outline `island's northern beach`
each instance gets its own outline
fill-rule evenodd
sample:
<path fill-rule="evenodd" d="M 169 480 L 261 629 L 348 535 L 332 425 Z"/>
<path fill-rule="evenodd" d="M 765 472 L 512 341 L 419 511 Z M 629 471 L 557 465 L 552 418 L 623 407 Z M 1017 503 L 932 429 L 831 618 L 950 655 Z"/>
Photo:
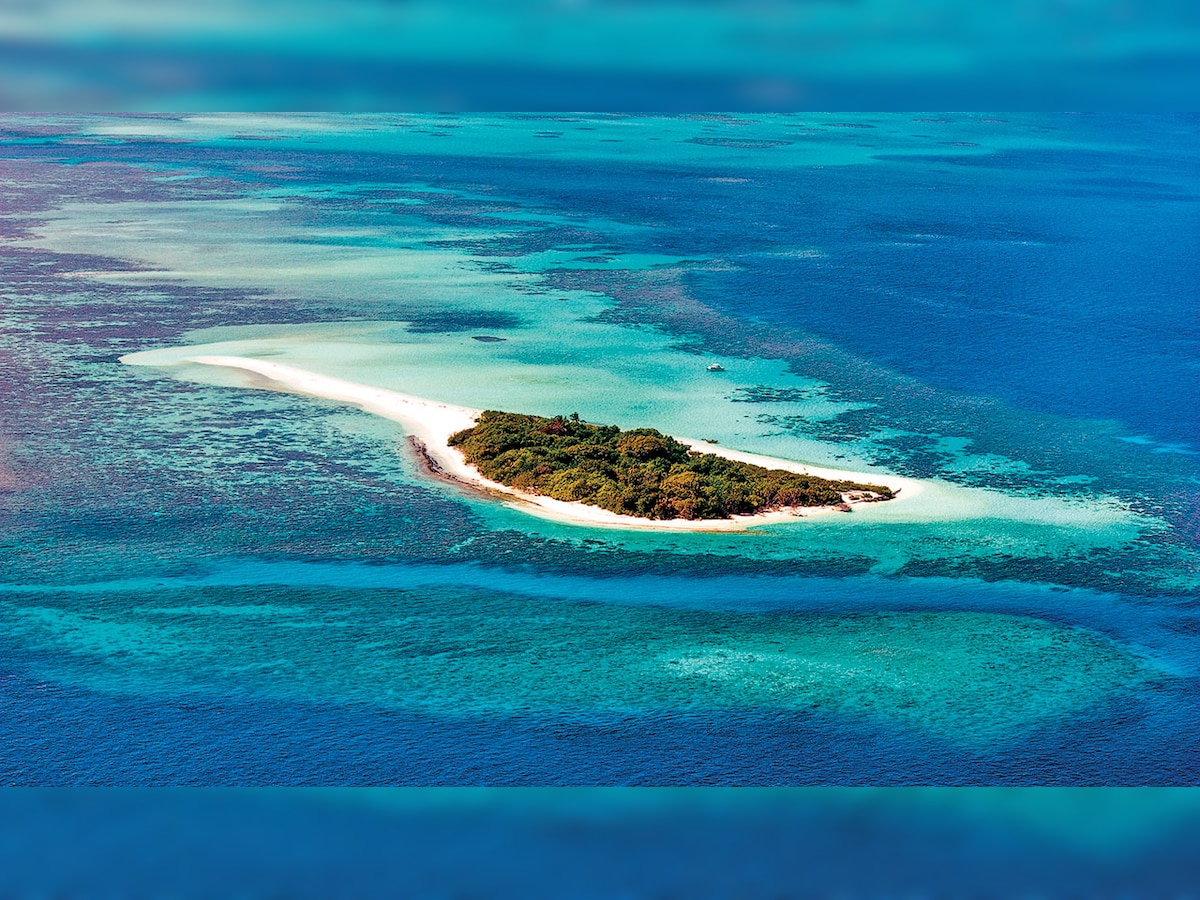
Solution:
<path fill-rule="evenodd" d="M 199 355 L 181 361 L 251 374 L 246 386 L 278 390 L 349 404 L 400 424 L 408 434 L 424 470 L 432 476 L 509 503 L 526 512 L 562 523 L 609 528 L 703 532 L 734 531 L 843 512 L 839 507 L 828 506 L 780 509 L 722 519 L 653 519 L 619 514 L 594 506 L 523 492 L 483 477 L 449 442 L 451 435 L 473 426 L 483 410 L 439 402 L 395 391 L 339 379 L 272 361 L 246 357 Z M 917 496 L 921 488 L 920 481 L 873 472 L 840 470 L 729 449 L 686 438 L 678 439 L 693 449 L 771 469 L 780 469 L 832 480 L 867 481 L 884 484 L 897 492 L 889 504 Z M 139 364 L 138 353 L 122 357 L 122 363 Z M 857 502 L 849 499 L 844 506 L 853 507 Z"/>

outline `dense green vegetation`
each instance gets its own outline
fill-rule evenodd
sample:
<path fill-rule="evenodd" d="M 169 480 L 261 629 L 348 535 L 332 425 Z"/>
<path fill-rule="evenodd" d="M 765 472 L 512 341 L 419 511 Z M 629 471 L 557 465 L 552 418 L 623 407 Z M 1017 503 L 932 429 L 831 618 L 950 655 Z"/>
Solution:
<path fill-rule="evenodd" d="M 842 503 L 845 492 L 861 492 L 873 499 L 890 499 L 894 493 L 886 487 L 831 480 L 729 460 L 717 455 L 693 451 L 680 442 L 653 429 L 621 430 L 615 426 L 598 426 L 581 421 L 577 415 L 550 418 L 486 410 L 476 426 L 453 435 L 450 440 L 485 477 L 519 490 L 567 501 L 579 501 L 619 513 L 655 519 L 707 519 L 793 506 L 818 506 Z"/>

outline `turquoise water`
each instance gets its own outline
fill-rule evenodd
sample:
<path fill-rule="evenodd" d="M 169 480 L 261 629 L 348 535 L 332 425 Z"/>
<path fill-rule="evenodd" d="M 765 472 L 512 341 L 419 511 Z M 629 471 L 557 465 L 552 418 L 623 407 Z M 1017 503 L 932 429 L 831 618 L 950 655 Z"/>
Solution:
<path fill-rule="evenodd" d="M 1192 783 L 1195 767 L 1200 442 L 1195 429 L 1195 121 L 1184 117 L 803 116 L 751 117 L 241 117 L 8 119 L 3 143 L 4 391 L 0 417 L 0 587 L 7 731 L 0 767 L 9 782 L 634 783 Z M 736 534 L 622 532 L 549 522 L 426 480 L 409 457 L 398 425 L 325 401 L 249 388 L 236 376 L 179 361 L 201 353 L 255 356 L 447 402 L 646 426 L 773 456 L 921 479 L 924 489 L 910 500 Z"/>

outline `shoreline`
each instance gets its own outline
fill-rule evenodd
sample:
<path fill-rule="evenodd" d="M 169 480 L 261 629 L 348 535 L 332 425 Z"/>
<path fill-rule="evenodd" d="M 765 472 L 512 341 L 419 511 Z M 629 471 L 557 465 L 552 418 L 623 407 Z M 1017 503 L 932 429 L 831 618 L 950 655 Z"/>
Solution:
<path fill-rule="evenodd" d="M 522 492 L 484 477 L 447 443 L 453 433 L 472 427 L 482 411 L 453 405 L 322 375 L 269 360 L 231 356 L 196 356 L 181 361 L 253 374 L 269 383 L 251 386 L 281 389 L 306 396 L 343 402 L 401 424 L 408 433 L 408 442 L 425 474 L 501 501 L 530 514 L 568 524 L 640 530 L 711 532 L 742 531 L 757 526 L 794 521 L 846 511 L 859 504 L 852 500 L 839 506 L 795 507 L 721 519 L 652 519 L 623 515 L 579 502 L 569 502 Z M 769 468 L 809 474 L 823 478 L 883 484 L 898 492 L 903 488 L 906 501 L 919 492 L 919 481 L 876 473 L 839 470 L 724 448 L 698 440 L 677 438 L 692 449 Z M 899 497 L 884 501 L 863 501 L 865 505 L 898 503 Z"/>

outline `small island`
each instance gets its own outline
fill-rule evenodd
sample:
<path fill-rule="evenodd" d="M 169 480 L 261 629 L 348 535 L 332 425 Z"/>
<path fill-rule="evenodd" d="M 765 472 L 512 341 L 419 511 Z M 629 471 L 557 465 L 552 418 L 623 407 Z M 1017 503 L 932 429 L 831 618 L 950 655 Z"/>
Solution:
<path fill-rule="evenodd" d="M 650 427 L 627 430 L 584 422 L 577 415 L 546 417 L 489 410 L 481 413 L 475 426 L 453 433 L 447 442 L 486 478 L 520 492 L 596 506 L 620 515 L 660 520 L 703 520 L 722 519 L 796 507 L 842 507 L 850 501 L 865 502 L 893 499 L 894 491 L 886 486 L 830 479 L 781 469 L 772 469 L 692 449 L 681 442 Z"/>
<path fill-rule="evenodd" d="M 215 367 L 242 374 L 245 387 L 279 390 L 344 403 L 401 424 L 423 473 L 544 518 L 572 525 L 661 531 L 732 532 L 822 515 L 876 501 L 910 502 L 924 490 L 921 482 L 881 473 L 830 469 L 716 446 L 716 438 L 674 438 L 648 428 L 628 430 L 590 424 L 575 415 L 550 418 L 475 409 L 344 380 L 269 359 L 222 355 L 179 355 L 170 362 Z M 162 365 L 161 351 L 122 356 L 122 361 L 134 365 Z"/>

